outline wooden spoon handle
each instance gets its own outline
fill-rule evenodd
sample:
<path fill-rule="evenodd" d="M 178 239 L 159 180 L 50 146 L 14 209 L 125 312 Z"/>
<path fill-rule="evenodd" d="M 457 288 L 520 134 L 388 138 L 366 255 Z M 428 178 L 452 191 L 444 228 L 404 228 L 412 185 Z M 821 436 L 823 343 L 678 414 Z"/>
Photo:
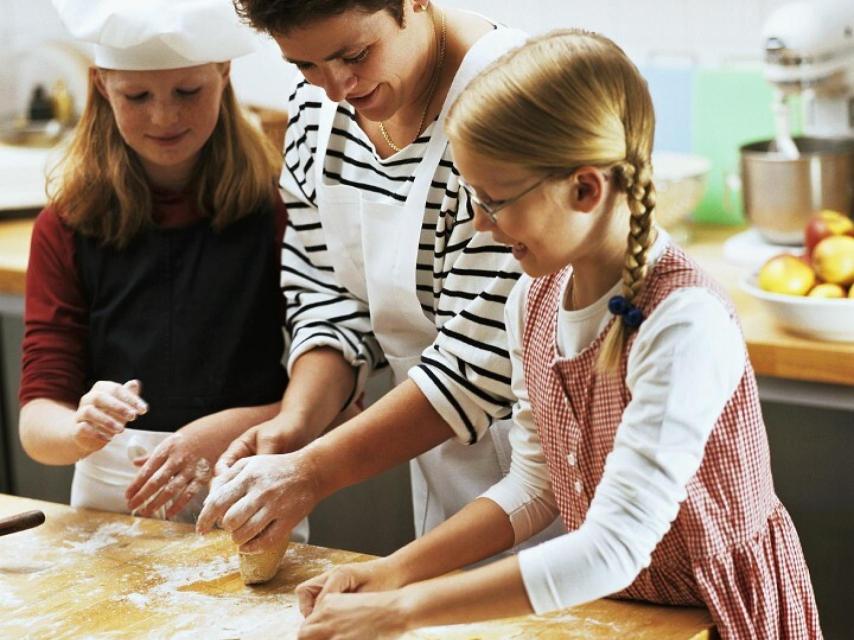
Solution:
<path fill-rule="evenodd" d="M 45 516 L 43 512 L 39 510 L 34 510 L 14 515 L 4 519 L 0 519 L 0 536 L 18 532 L 41 525 L 45 520 Z"/>

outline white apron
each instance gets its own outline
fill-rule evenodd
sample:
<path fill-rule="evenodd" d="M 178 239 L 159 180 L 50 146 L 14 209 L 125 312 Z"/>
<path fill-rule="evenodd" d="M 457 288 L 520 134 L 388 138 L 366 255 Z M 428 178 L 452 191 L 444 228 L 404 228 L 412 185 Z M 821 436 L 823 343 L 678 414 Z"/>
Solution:
<path fill-rule="evenodd" d="M 315 166 L 316 201 L 332 265 L 339 283 L 368 304 L 373 331 L 393 371 L 396 385 L 405 380 L 409 369 L 420 362 L 421 353 L 433 343 L 438 329 L 424 314 L 416 294 L 416 265 L 418 248 L 428 191 L 446 147 L 447 139 L 441 124 L 456 96 L 482 68 L 509 49 L 522 43 L 526 37 L 523 32 L 507 29 L 496 29 L 479 40 L 467 55 L 452 84 L 423 159 L 418 166 L 405 204 L 387 204 L 369 200 L 366 193 L 356 187 L 326 184 L 323 175 L 326 153 L 337 106 L 325 97 L 321 108 Z M 508 434 L 511 421 L 496 422 L 479 442 L 469 447 L 451 439 L 411 461 L 411 472 L 416 535 L 420 536 L 445 520 L 501 479 L 509 471 L 510 453 Z"/>
<path fill-rule="evenodd" d="M 140 469 L 131 463 L 133 459 L 149 454 L 172 433 L 149 431 L 127 428 L 101 449 L 76 462 L 72 483 L 70 506 L 129 514 L 125 493 Z M 181 512 L 171 519 L 178 522 L 195 523 L 208 491 L 206 487 L 195 495 Z M 308 520 L 304 519 L 292 532 L 291 539 L 298 542 L 306 542 L 308 538 Z M 152 517 L 163 519 L 163 509 Z"/>

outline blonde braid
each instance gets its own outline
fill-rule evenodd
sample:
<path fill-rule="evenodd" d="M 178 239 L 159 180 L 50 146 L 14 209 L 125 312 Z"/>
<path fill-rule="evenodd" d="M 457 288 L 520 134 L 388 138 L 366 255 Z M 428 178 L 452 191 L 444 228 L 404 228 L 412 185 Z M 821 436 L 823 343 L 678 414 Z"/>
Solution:
<path fill-rule="evenodd" d="M 627 195 L 627 202 L 630 213 L 630 229 L 622 276 L 622 294 L 628 304 L 632 304 L 639 295 L 648 272 L 648 252 L 654 240 L 653 226 L 655 204 L 656 200 L 651 167 L 648 162 L 639 162 L 639 167 L 629 161 L 623 161 L 614 165 L 614 172 L 618 185 L 624 189 Z M 602 372 L 615 372 L 619 368 L 623 349 L 629 333 L 629 327 L 618 316 L 606 337 L 596 367 Z"/>

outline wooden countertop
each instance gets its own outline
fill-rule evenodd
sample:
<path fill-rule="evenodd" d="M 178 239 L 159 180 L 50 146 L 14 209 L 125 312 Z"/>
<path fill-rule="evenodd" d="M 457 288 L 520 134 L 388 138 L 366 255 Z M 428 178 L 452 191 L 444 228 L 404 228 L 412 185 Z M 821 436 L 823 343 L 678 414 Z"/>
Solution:
<path fill-rule="evenodd" d="M 753 365 L 757 375 L 812 382 L 830 383 L 854 386 L 854 343 L 833 343 L 801 338 L 780 328 L 758 302 L 739 289 L 738 283 L 745 274 L 745 269 L 727 262 L 723 256 L 723 241 L 743 229 L 731 227 L 700 226 L 693 229 L 693 239 L 687 246 L 687 250 L 705 269 L 726 286 L 738 310 Z M 0 221 L 0 293 L 23 295 L 32 219 Z"/>
<path fill-rule="evenodd" d="M 726 239 L 744 229 L 735 227 L 695 226 L 692 241 L 686 245 L 687 252 L 709 273 L 726 288 L 734 303 L 739 315 L 752 364 L 757 375 L 812 382 L 829 383 L 854 386 L 854 343 L 829 342 L 803 338 L 781 328 L 756 299 L 740 289 L 739 283 L 747 274 L 746 268 L 732 264 L 723 257 L 723 244 Z"/>
<path fill-rule="evenodd" d="M 258 638 L 293 639 L 302 620 L 293 591 L 298 583 L 340 563 L 367 560 L 370 556 L 306 545 L 291 544 L 278 575 L 265 586 L 249 588 L 240 580 L 234 546 L 223 531 L 198 538 L 189 525 L 80 509 L 0 494 L 0 518 L 33 509 L 42 509 L 48 518 L 41 527 L 0 537 L 0 638 L 67 638 L 200 638 L 211 639 Z M 701 640 L 715 637 L 709 615 L 703 609 L 655 606 L 602 599 L 591 604 L 546 616 L 532 616 L 475 625 L 422 629 L 406 636 L 411 640 L 499 640 L 510 637 L 537 639 L 585 638 L 595 640 L 626 637 L 641 640 Z"/>

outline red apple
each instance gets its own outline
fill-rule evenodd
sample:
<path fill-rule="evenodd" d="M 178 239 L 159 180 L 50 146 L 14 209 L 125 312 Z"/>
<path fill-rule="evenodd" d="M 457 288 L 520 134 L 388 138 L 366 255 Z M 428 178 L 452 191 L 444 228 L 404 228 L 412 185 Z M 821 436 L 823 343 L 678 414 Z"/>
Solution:
<path fill-rule="evenodd" d="M 854 235 L 854 222 L 842 213 L 826 209 L 815 214 L 811 217 L 806 225 L 804 234 L 806 251 L 809 256 L 811 256 L 816 245 L 822 240 L 827 237 L 835 235 Z"/>

